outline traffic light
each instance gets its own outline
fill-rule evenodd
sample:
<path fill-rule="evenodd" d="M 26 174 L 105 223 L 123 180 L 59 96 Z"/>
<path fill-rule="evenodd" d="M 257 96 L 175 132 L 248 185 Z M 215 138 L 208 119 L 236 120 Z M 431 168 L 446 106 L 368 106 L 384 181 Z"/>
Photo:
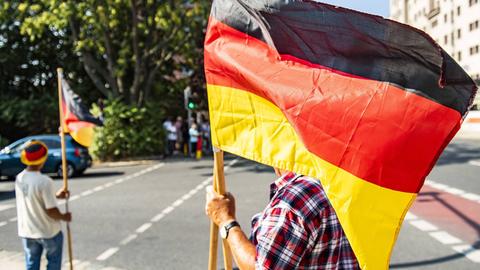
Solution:
<path fill-rule="evenodd" d="M 187 105 L 187 109 L 191 110 L 195 110 L 198 106 L 198 105 L 193 96 L 191 96 L 188 98 Z"/>

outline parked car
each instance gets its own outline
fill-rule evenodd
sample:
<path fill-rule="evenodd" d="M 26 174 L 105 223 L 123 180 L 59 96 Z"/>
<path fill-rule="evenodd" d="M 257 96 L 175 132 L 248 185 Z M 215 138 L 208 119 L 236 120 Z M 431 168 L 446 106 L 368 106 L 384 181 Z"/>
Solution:
<path fill-rule="evenodd" d="M 33 140 L 43 141 L 48 148 L 48 158 L 42 170 L 45 173 L 54 173 L 62 178 L 61 139 L 59 135 L 39 135 L 37 136 L 30 136 L 19 140 L 7 146 L 0 151 L 0 176 L 6 176 L 10 178 L 14 177 L 26 167 L 20 160 L 20 154 L 25 144 Z M 67 167 L 67 175 L 70 177 L 83 174 L 87 168 L 91 167 L 92 160 L 87 148 L 84 147 L 74 141 L 71 136 L 65 135 Z"/>

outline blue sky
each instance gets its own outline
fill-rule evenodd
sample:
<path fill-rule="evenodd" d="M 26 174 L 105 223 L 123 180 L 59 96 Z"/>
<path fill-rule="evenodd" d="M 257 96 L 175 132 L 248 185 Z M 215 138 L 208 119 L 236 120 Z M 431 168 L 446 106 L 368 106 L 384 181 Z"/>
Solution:
<path fill-rule="evenodd" d="M 341 6 L 356 10 L 378 15 L 385 17 L 389 17 L 389 0 L 316 0 L 320 2 L 328 3 L 334 5 Z"/>

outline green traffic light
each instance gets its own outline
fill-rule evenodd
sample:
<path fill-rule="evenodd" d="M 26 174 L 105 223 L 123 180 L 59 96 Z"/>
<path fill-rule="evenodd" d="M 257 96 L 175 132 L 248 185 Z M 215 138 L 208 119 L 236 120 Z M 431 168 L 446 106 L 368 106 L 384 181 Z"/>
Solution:
<path fill-rule="evenodd" d="M 190 109 L 194 109 L 196 107 L 195 104 L 196 103 L 190 102 L 188 104 L 188 108 Z"/>

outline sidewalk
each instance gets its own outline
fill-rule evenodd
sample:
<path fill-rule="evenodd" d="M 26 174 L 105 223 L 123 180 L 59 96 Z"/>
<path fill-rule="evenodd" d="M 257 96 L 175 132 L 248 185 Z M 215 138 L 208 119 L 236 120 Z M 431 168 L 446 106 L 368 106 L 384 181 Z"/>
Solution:
<path fill-rule="evenodd" d="M 16 270 L 25 270 L 24 254 L 19 252 L 11 252 L 3 250 L 0 250 L 0 263 L 1 269 Z M 119 268 L 105 266 L 85 261 L 74 260 L 74 269 L 77 270 L 123 270 Z M 41 264 L 41 269 L 45 269 L 47 263 L 44 255 Z M 62 269 L 69 269 L 69 264 L 65 261 Z M 65 253 L 64 256 L 68 256 Z M 64 261 L 67 259 L 64 257 Z"/>
<path fill-rule="evenodd" d="M 480 111 L 470 111 L 464 121 L 460 130 L 455 137 L 455 138 L 462 139 L 469 139 L 480 140 Z"/>

